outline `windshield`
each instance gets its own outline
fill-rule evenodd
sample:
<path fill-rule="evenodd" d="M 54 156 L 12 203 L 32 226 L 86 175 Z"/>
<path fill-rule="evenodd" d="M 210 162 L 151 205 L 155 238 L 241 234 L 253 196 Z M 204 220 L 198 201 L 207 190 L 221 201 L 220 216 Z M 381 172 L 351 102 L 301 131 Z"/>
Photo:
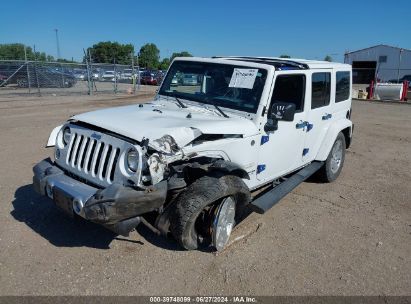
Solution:
<path fill-rule="evenodd" d="M 225 64 L 188 61 L 175 61 L 170 68 L 159 92 L 162 95 L 178 97 L 199 102 L 233 109 L 256 114 L 267 76 L 267 71 L 263 69 Z"/>

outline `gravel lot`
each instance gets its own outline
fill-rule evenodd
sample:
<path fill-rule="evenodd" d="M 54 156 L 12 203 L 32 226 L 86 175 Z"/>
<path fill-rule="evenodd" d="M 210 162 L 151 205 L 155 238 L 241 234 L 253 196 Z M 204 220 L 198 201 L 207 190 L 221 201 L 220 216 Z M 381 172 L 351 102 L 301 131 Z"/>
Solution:
<path fill-rule="evenodd" d="M 174 241 L 156 237 L 146 229 L 140 228 L 128 238 L 118 237 L 98 226 L 69 220 L 47 200 L 39 197 L 31 188 L 32 165 L 53 153 L 43 147 L 52 129 L 73 114 L 99 108 L 126 104 L 148 99 L 154 92 L 142 96 L 113 99 L 109 96 L 95 97 L 80 97 L 8 98 L 0 101 L 0 165 L 2 173 L 0 179 L 0 295 L 194 295 L 239 294 L 262 295 L 411 295 L 411 105 L 359 102 L 353 101 L 353 119 L 355 123 L 354 143 L 348 152 L 342 175 L 333 184 L 304 183 L 263 216 L 253 214 L 235 232 L 235 237 L 241 238 L 219 254 L 181 251 Z"/>

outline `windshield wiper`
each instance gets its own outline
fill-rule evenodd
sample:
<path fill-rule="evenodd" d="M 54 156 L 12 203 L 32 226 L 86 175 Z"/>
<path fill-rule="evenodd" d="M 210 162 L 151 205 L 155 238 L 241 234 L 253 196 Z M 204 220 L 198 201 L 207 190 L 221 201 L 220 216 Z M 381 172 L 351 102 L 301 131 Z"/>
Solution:
<path fill-rule="evenodd" d="M 187 108 L 187 106 L 182 102 L 181 101 L 178 97 L 174 96 L 173 96 L 180 106 L 182 108 Z"/>
<path fill-rule="evenodd" d="M 223 117 L 228 118 L 230 117 L 222 111 L 220 107 L 215 104 L 212 104 L 218 111 Z"/>
<path fill-rule="evenodd" d="M 230 117 L 222 111 L 220 107 L 213 103 L 214 102 L 208 103 L 208 101 L 212 100 L 211 101 L 213 100 L 209 98 L 204 99 L 207 101 L 207 104 L 209 104 L 215 107 L 215 108 L 223 117 L 228 118 Z"/>

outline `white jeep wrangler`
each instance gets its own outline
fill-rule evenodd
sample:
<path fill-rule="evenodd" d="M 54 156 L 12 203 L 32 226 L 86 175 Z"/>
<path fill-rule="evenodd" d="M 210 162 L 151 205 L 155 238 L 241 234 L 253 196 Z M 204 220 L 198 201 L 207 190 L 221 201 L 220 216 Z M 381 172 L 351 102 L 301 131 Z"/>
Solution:
<path fill-rule="evenodd" d="M 101 224 L 119 234 L 126 235 L 139 224 L 143 223 L 159 234 L 171 234 L 186 249 L 209 247 L 220 250 L 226 245 L 234 225 L 252 212 L 264 213 L 299 184 L 315 173 L 325 182 L 331 182 L 339 176 L 344 162 L 345 150 L 351 143 L 353 128 L 351 120 L 351 66 L 344 64 L 292 59 L 252 57 L 215 57 L 211 58 L 176 58 L 171 65 L 155 99 L 147 103 L 106 109 L 77 115 L 52 131 L 47 146 L 55 146 L 55 160 L 45 159 L 34 167 L 34 187 L 41 195 L 46 195 L 70 215 L 78 215 L 90 221 Z"/>

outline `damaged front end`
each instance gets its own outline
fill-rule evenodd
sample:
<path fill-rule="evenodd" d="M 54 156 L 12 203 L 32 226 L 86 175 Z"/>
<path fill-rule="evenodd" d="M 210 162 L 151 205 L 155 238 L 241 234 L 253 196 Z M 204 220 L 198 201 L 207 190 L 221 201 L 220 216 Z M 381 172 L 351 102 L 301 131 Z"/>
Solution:
<path fill-rule="evenodd" d="M 248 178 L 247 174 L 234 164 L 208 155 L 205 157 L 196 153 L 185 153 L 185 147 L 197 139 L 204 141 L 204 136 L 198 129 L 186 127 L 170 130 L 170 134 L 166 134 L 157 139 L 151 140 L 145 138 L 137 142 L 77 121 L 72 121 L 56 130 L 55 151 L 55 162 L 48 159 L 42 161 L 33 168 L 34 173 L 33 182 L 35 191 L 52 199 L 56 205 L 72 216 L 78 215 L 92 222 L 102 225 L 118 234 L 127 236 L 140 222 L 147 224 L 147 218 L 155 220 L 149 222 L 166 235 L 168 228 L 168 222 L 174 199 L 189 184 L 200 176 L 215 171 L 237 172 L 240 177 Z M 221 137 L 212 136 L 215 141 Z"/>
<path fill-rule="evenodd" d="M 52 164 L 49 158 L 37 164 L 33 169 L 34 172 L 33 183 L 35 189 L 39 194 L 47 196 L 53 200 L 57 206 L 67 213 L 72 216 L 76 213 L 87 220 L 100 224 L 117 233 L 125 236 L 140 223 L 142 215 L 160 208 L 165 202 L 167 195 L 167 182 L 163 181 L 144 189 L 135 187 L 121 185 L 115 183 L 103 189 L 99 189 L 87 184 L 67 175 L 62 169 Z"/>
<path fill-rule="evenodd" d="M 168 173 L 168 164 L 174 162 L 183 158 L 183 153 L 175 140 L 172 136 L 167 134 L 158 139 L 154 140 L 150 143 L 146 144 L 156 151 L 149 156 L 147 160 L 147 164 L 149 171 L 152 185 L 155 185 L 166 177 L 166 173 Z"/>

